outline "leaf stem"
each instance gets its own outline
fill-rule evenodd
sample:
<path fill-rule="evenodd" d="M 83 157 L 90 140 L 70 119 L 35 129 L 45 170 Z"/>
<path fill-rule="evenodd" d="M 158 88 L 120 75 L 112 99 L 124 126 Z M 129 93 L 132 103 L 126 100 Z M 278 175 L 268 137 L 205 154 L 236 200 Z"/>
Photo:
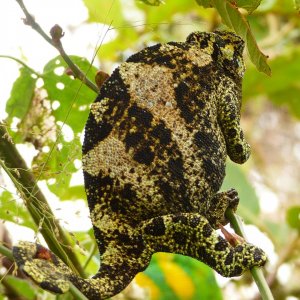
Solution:
<path fill-rule="evenodd" d="M 268 285 L 266 280 L 263 274 L 262 269 L 257 267 L 253 267 L 250 271 L 255 282 L 260 292 L 261 296 L 263 300 L 274 300 L 273 296 Z M 226 212 L 226 218 L 229 220 L 231 225 L 238 235 L 242 236 L 245 240 L 247 238 L 246 237 L 241 219 L 231 210 L 233 209 L 228 208 Z"/>
<path fill-rule="evenodd" d="M 87 86 L 98 94 L 99 90 L 97 86 L 91 81 L 87 78 L 87 77 L 70 58 L 66 53 L 64 49 L 60 40 L 60 39 L 63 35 L 63 34 L 58 38 L 49 37 L 35 20 L 33 16 L 31 15 L 25 6 L 23 2 L 23 0 L 16 0 L 17 4 L 18 3 L 25 15 L 24 23 L 29 26 L 30 26 L 36 31 L 50 44 L 57 49 L 64 60 L 72 71 L 75 78 L 77 78 L 80 80 Z M 58 27 L 58 25 L 56 25 L 52 28 Z"/>
<path fill-rule="evenodd" d="M 34 74 L 38 77 L 42 77 L 43 76 L 39 73 L 38 73 L 22 61 L 19 59 L 15 57 L 8 55 L 0 55 L 0 58 L 5 58 L 13 60 L 20 64 L 27 69 L 33 74 Z"/>

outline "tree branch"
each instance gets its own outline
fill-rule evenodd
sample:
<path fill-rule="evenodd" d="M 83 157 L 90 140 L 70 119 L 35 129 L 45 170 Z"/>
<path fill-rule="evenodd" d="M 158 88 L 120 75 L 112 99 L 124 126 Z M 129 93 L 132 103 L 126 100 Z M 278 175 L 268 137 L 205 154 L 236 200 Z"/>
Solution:
<path fill-rule="evenodd" d="M 260 294 L 263 300 L 274 300 L 273 296 L 267 283 L 266 279 L 265 279 L 261 268 L 255 267 L 253 267 L 250 271 L 255 282 L 260 292 Z M 226 217 L 230 222 L 231 225 L 238 235 L 242 236 L 246 241 L 246 239 L 245 232 L 244 232 L 242 223 L 240 219 L 237 215 L 233 213 L 232 209 L 228 208 L 226 212 Z"/>
<path fill-rule="evenodd" d="M 99 90 L 97 86 L 87 78 L 87 77 L 70 58 L 66 53 L 62 45 L 61 41 L 60 41 L 64 34 L 60 26 L 58 25 L 54 25 L 50 32 L 51 38 L 45 33 L 41 27 L 35 20 L 33 16 L 29 13 L 22 0 L 16 0 L 17 4 L 18 3 L 25 15 L 24 24 L 32 27 L 36 31 L 50 44 L 57 49 L 64 60 L 72 71 L 74 77 L 80 80 L 87 86 L 98 94 Z"/>

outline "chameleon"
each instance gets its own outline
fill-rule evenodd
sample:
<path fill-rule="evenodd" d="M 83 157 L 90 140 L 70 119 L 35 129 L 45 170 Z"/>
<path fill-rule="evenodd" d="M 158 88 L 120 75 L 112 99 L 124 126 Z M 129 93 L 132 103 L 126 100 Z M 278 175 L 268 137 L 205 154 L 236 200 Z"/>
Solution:
<path fill-rule="evenodd" d="M 167 252 L 185 255 L 203 262 L 225 277 L 238 276 L 254 266 L 263 266 L 268 258 L 263 250 L 243 240 L 233 243 L 219 234 L 217 229 L 229 222 L 224 215 L 227 208 L 236 211 L 239 201 L 238 192 L 234 189 L 220 191 L 224 177 L 227 156 L 236 163 L 242 164 L 249 158 L 250 149 L 240 125 L 242 80 L 245 69 L 243 58 L 244 41 L 234 33 L 225 31 L 193 32 L 183 42 L 172 42 L 150 46 L 134 54 L 118 67 L 102 85 L 98 96 L 92 105 L 86 125 L 82 153 L 83 170 L 85 187 L 91 219 L 100 256 L 100 269 L 92 278 L 84 279 L 73 273 L 59 258 L 46 248 L 38 244 L 22 241 L 12 251 L 19 267 L 44 289 L 57 293 L 67 292 L 70 281 L 89 299 L 106 299 L 121 292 L 133 279 L 137 273 L 146 269 L 154 252 Z"/>

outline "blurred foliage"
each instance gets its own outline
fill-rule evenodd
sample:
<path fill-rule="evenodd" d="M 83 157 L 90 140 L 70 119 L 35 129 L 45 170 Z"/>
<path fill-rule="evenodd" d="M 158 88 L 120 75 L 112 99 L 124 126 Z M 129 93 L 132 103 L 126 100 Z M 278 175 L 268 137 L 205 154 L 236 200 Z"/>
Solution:
<path fill-rule="evenodd" d="M 287 245 L 298 245 L 300 228 L 299 188 L 300 172 L 300 122 L 300 35 L 299 0 L 281 0 L 250 1 L 176 0 L 135 0 L 128 1 L 114 0 L 83 0 L 88 12 L 88 24 L 96 23 L 104 24 L 102 35 L 108 37 L 99 47 L 97 56 L 102 71 L 110 73 L 115 66 L 140 49 L 158 42 L 181 41 L 193 30 L 207 31 L 230 28 L 242 36 L 247 42 L 247 53 L 245 57 L 247 67 L 243 87 L 244 108 L 243 123 L 247 137 L 252 147 L 252 159 L 243 167 L 228 162 L 227 173 L 222 189 L 236 188 L 241 196 L 238 212 L 246 222 L 253 224 L 266 233 L 274 245 L 281 264 L 298 266 L 300 255 L 296 248 Z M 23 64 L 6 105 L 7 118 L 5 122 L 15 144 L 32 146 L 34 154 L 29 166 L 37 178 L 62 201 L 85 199 L 83 185 L 72 183 L 72 179 L 80 172 L 81 148 L 80 139 L 90 106 L 96 95 L 79 81 L 74 79 L 60 56 L 46 63 L 41 74 Z M 199 262 L 186 257 L 170 254 L 156 254 L 147 270 L 136 277 L 138 284 L 150 292 L 150 299 L 223 299 L 222 293 L 211 269 Z M 2 183 L 4 189 L 0 197 L 0 219 L 38 231 L 18 196 Z M 86 274 L 94 274 L 99 264 L 98 257 L 94 252 L 95 247 L 92 230 L 88 232 L 76 232 L 72 237 L 77 245 L 76 249 L 82 265 L 86 265 Z M 286 299 L 291 293 L 288 286 L 283 286 L 276 276 L 279 266 L 272 265 L 268 274 L 275 292 L 280 288 L 280 295 L 275 295 L 275 299 Z M 40 293 L 49 300 L 55 297 L 25 282 L 16 284 L 25 299 L 33 299 L 33 293 Z M 92 81 L 97 71 L 84 57 L 70 56 L 73 60 Z M 268 206 L 273 207 L 273 213 L 263 209 L 259 186 L 268 191 L 264 197 L 273 193 Z M 249 283 L 246 276 L 232 282 L 241 293 L 240 286 L 247 287 Z M 71 295 L 62 295 L 58 299 L 71 299 Z M 272 71 L 271 78 L 264 74 L 270 74 L 269 65 Z M 246 298 L 241 295 L 234 299 Z"/>

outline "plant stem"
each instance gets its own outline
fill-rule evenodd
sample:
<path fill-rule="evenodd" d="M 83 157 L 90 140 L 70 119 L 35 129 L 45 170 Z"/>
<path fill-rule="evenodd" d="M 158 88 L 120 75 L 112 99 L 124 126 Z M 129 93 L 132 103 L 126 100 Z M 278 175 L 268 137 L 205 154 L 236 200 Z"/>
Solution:
<path fill-rule="evenodd" d="M 87 86 L 98 94 L 99 90 L 97 86 L 91 81 L 87 78 L 87 77 L 70 58 L 66 53 L 60 41 L 60 39 L 55 40 L 47 35 L 41 27 L 35 20 L 31 14 L 28 11 L 23 2 L 23 0 L 16 0 L 17 4 L 18 3 L 25 15 L 24 23 L 29 26 L 30 26 L 36 31 L 50 44 L 57 49 L 64 60 L 72 71 L 75 78 L 77 78 L 80 80 Z M 61 37 L 63 36 L 62 34 Z"/>
<path fill-rule="evenodd" d="M 8 258 L 9 260 L 13 261 L 14 259 L 12 253 L 10 249 L 6 247 L 1 244 L 0 245 L 0 253 L 4 256 Z"/>
<path fill-rule="evenodd" d="M 250 271 L 255 282 L 260 292 L 260 294 L 263 300 L 274 300 L 273 296 L 268 285 L 266 280 L 263 274 L 262 269 L 257 267 L 253 267 Z M 243 225 L 241 220 L 237 215 L 233 213 L 232 209 L 228 208 L 226 212 L 226 218 L 229 220 L 231 225 L 238 235 L 242 236 L 246 241 L 245 231 L 244 233 Z"/>
<path fill-rule="evenodd" d="M 27 166 L 24 160 L 13 143 L 11 141 L 4 124 L 0 123 L 0 165 L 8 175 L 14 184 L 25 204 L 36 225 L 37 225 L 51 250 L 63 260 L 74 272 L 84 276 L 84 272 L 75 254 L 72 250 L 72 246 L 69 239 L 55 217 L 46 199 L 36 183 L 34 176 Z"/>

